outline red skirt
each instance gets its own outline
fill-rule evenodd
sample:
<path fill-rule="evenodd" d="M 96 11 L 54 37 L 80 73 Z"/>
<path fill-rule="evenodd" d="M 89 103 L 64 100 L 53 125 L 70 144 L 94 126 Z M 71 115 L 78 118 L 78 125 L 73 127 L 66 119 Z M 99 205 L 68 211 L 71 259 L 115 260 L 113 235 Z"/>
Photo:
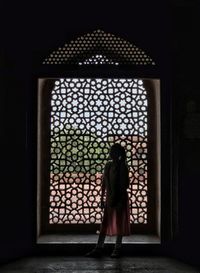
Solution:
<path fill-rule="evenodd" d="M 104 209 L 103 220 L 101 226 L 100 233 L 103 234 L 111 236 L 118 235 L 126 236 L 130 235 L 130 218 L 129 203 L 127 199 L 127 202 L 121 207 L 116 208 L 112 208 L 107 205 L 106 205 Z"/>

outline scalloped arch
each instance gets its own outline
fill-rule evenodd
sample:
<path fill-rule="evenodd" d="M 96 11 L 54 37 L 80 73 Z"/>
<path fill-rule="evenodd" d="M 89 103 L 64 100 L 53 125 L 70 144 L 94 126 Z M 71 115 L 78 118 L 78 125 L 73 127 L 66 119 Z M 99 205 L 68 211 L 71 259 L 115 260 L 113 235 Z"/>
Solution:
<path fill-rule="evenodd" d="M 79 37 L 75 40 L 68 43 L 54 51 L 43 61 L 43 64 L 58 64 L 97 65 L 101 64 L 118 65 L 122 65 L 126 64 L 131 65 L 156 65 L 152 58 L 141 49 L 127 41 L 112 34 L 103 32 L 102 30 L 96 30 L 92 32 Z"/>

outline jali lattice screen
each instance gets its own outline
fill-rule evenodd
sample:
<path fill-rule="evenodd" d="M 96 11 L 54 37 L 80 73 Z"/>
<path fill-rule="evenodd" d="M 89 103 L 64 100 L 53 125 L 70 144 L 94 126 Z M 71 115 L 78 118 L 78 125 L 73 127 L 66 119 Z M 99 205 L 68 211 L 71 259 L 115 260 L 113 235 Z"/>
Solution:
<path fill-rule="evenodd" d="M 110 33 L 107 33 L 102 30 L 95 30 L 94 32 L 88 33 L 77 38 L 73 40 L 61 47 L 51 53 L 43 62 L 43 64 L 48 65 L 58 65 L 62 64 L 75 65 L 97 65 L 101 64 L 118 65 L 130 65 L 145 66 L 147 65 L 154 66 L 155 64 L 154 60 L 142 49 L 125 40 Z"/>
<path fill-rule="evenodd" d="M 147 127 L 148 118 L 147 111 L 148 102 L 146 90 L 143 85 L 143 81 L 139 79 L 100 79 L 69 78 L 56 80 L 55 85 L 51 93 L 51 160 L 49 208 L 49 224 L 67 224 L 71 223 L 76 224 L 82 223 L 89 224 L 101 222 L 102 212 L 99 207 L 101 178 L 105 163 L 107 162 L 109 149 L 114 142 L 118 142 L 125 147 L 127 154 L 127 162 L 129 167 L 130 185 L 129 190 L 131 219 L 131 223 L 147 224 L 147 191 L 148 187 L 147 182 L 147 148 L 148 144 Z"/>

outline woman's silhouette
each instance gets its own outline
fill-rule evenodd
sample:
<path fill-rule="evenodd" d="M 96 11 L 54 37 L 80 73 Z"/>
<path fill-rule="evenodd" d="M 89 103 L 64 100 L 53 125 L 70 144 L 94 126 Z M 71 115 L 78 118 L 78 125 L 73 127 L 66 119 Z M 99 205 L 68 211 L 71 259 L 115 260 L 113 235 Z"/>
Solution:
<path fill-rule="evenodd" d="M 122 242 L 122 237 L 125 236 L 130 235 L 130 222 L 129 205 L 127 189 L 129 186 L 129 177 L 128 168 L 126 162 L 126 155 L 125 150 L 120 144 L 116 143 L 111 147 L 109 156 L 110 154 L 111 161 L 108 161 L 105 166 L 102 181 L 101 207 L 104 208 L 103 219 L 97 244 L 94 249 L 90 252 L 85 255 L 91 257 L 96 257 L 101 256 L 103 248 L 106 235 L 112 236 L 116 236 L 116 241 L 114 249 L 110 257 L 117 257 L 120 255 L 120 251 Z M 103 201 L 105 196 L 105 202 Z"/>

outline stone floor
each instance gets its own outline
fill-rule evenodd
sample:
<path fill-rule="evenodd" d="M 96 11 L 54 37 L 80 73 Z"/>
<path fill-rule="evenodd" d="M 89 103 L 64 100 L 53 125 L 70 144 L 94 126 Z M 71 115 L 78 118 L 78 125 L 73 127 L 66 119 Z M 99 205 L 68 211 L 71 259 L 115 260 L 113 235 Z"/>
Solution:
<path fill-rule="evenodd" d="M 123 272 L 146 273 L 200 273 L 200 270 L 192 267 L 183 263 L 169 258 L 161 257 L 122 257 L 118 259 L 113 259 L 109 257 L 104 257 L 100 259 L 81 257 L 77 256 L 65 257 L 60 257 L 34 257 L 26 258 L 4 265 L 0 266 L 0 273 L 78 273 L 82 272 L 87 273 L 118 273 Z"/>

